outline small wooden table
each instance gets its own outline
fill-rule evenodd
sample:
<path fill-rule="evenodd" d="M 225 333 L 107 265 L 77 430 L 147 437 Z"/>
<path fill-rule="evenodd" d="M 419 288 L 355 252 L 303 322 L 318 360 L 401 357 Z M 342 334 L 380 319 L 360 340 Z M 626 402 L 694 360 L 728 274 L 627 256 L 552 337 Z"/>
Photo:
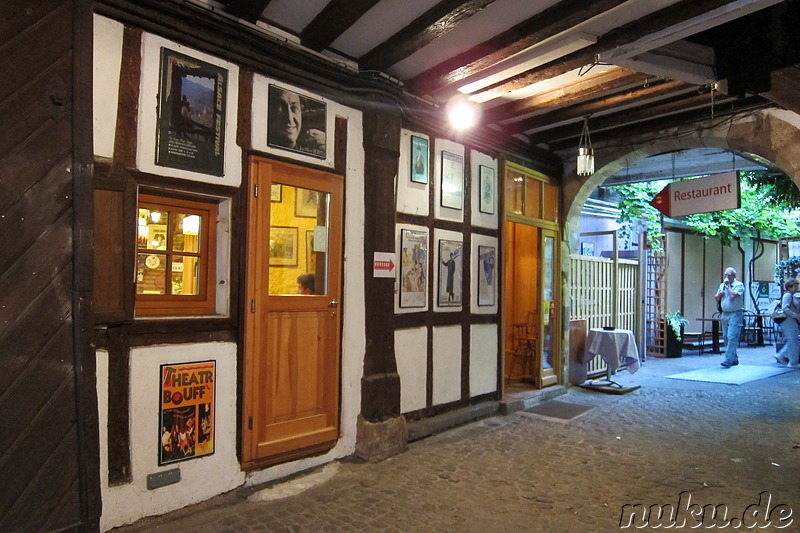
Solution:
<path fill-rule="evenodd" d="M 719 341 L 720 333 L 720 328 L 721 318 L 699 318 L 695 319 L 702 322 L 701 337 L 701 342 L 703 341 L 706 333 L 704 322 L 711 322 L 712 348 L 711 353 L 717 354 L 721 354 Z M 699 350 L 702 355 L 703 352 L 703 346 L 701 345 Z"/>

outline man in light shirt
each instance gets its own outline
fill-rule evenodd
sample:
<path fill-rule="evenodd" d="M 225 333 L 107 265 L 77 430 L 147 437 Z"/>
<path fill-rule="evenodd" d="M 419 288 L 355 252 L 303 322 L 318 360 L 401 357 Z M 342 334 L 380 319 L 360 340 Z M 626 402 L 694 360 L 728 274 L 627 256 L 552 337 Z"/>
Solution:
<path fill-rule="evenodd" d="M 726 343 L 725 359 L 720 365 L 726 369 L 739 364 L 737 350 L 741 330 L 743 326 L 744 308 L 744 296 L 745 288 L 743 283 L 736 279 L 737 271 L 732 267 L 727 267 L 724 272 L 723 281 L 714 297 L 717 302 L 721 302 L 722 316 L 722 333 Z"/>

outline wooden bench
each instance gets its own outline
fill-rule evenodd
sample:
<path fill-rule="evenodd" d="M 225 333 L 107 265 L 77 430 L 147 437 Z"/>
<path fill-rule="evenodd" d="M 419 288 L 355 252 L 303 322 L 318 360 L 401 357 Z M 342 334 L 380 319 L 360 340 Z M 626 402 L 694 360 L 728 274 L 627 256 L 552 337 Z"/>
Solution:
<path fill-rule="evenodd" d="M 683 337 L 683 347 L 686 348 L 700 350 L 701 354 L 706 349 L 711 349 L 713 346 L 713 341 L 712 332 L 684 332 Z M 720 348 L 723 344 L 723 339 L 719 338 L 719 344 Z"/>

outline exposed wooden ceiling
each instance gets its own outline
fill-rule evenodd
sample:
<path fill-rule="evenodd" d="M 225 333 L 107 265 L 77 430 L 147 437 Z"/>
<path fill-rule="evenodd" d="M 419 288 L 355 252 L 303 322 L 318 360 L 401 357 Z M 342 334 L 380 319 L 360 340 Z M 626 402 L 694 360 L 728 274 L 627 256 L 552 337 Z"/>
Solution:
<path fill-rule="evenodd" d="M 409 95 L 443 107 L 455 97 L 470 100 L 481 108 L 481 126 L 499 137 L 513 138 L 555 150 L 577 145 L 584 119 L 588 118 L 593 140 L 618 139 L 683 123 L 776 104 L 798 111 L 798 83 L 800 0 L 353 0 L 226 0 L 222 5 L 229 13 L 363 72 L 377 71 L 398 81 Z"/>

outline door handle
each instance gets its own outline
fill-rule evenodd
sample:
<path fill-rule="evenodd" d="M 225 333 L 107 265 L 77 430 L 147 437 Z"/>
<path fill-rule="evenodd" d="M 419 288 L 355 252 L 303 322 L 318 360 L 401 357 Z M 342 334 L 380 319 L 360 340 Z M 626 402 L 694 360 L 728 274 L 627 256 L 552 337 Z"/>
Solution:
<path fill-rule="evenodd" d="M 334 299 L 330 301 L 329 306 L 329 307 L 333 307 L 331 308 L 338 306 L 339 302 L 336 300 Z"/>

